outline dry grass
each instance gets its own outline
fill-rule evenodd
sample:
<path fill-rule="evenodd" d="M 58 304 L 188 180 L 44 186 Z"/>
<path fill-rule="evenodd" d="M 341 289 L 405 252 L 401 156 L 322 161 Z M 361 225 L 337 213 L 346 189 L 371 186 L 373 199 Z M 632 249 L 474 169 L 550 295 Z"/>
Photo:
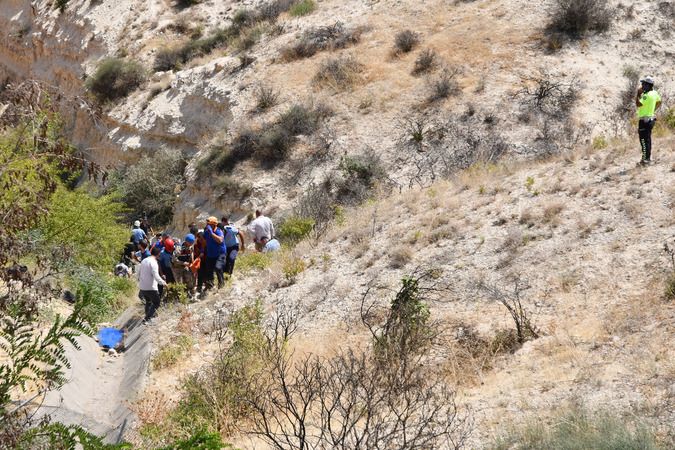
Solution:
<path fill-rule="evenodd" d="M 545 205 L 543 212 L 542 218 L 545 223 L 554 226 L 560 225 L 560 214 L 564 209 L 564 205 L 560 200 L 555 200 Z"/>
<path fill-rule="evenodd" d="M 413 251 L 410 246 L 405 245 L 401 245 L 389 251 L 389 267 L 396 269 L 403 268 L 412 260 L 413 256 Z"/>

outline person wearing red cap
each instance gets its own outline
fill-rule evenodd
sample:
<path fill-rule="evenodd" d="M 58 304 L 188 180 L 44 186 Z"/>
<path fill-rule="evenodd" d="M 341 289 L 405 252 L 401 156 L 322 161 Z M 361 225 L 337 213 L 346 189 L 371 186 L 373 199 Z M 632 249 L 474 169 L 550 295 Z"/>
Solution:
<path fill-rule="evenodd" d="M 174 243 L 170 236 L 167 236 L 164 240 L 163 244 L 163 248 L 158 258 L 160 275 L 161 274 L 168 284 L 175 283 L 176 281 L 172 268 L 173 264 L 173 259 Z"/>

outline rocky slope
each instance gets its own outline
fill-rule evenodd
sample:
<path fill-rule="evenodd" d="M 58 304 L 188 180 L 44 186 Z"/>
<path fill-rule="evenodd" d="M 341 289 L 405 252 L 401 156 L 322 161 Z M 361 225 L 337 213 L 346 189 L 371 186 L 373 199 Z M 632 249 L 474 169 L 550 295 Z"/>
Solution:
<path fill-rule="evenodd" d="M 487 135 L 499 135 L 511 155 L 528 155 L 551 151 L 546 144 L 552 139 L 565 146 L 600 135 L 607 137 L 624 131 L 624 122 L 615 111 L 625 84 L 623 70 L 630 66 L 656 77 L 666 92 L 675 75 L 670 61 L 674 51 L 671 31 L 675 10 L 672 2 L 650 1 L 629 7 L 611 3 L 616 17 L 609 31 L 580 41 L 564 42 L 561 50 L 547 53 L 542 32 L 551 5 L 512 0 L 467 2 L 361 1 L 322 1 L 310 15 L 294 18 L 283 12 L 273 27 L 263 28 L 245 52 L 232 45 L 191 61 L 177 71 L 152 73 L 149 83 L 123 101 L 92 116 L 74 102 L 63 108 L 75 142 L 96 161 L 107 164 L 133 161 L 142 153 L 166 147 L 190 156 L 203 155 L 212 140 L 227 141 L 244 127 L 261 125 L 297 102 L 321 101 L 334 111 L 319 133 L 321 142 L 330 147 L 328 158 L 296 170 L 317 144 L 312 141 L 292 152 L 289 162 L 270 172 L 246 163 L 233 174 L 239 181 L 252 184 L 252 196 L 246 201 L 225 201 L 210 187 L 210 176 L 193 177 L 177 206 L 176 225 L 180 226 L 213 208 L 246 211 L 255 206 L 274 204 L 285 210 L 294 204 L 293 199 L 310 181 L 318 181 L 339 162 L 340 156 L 371 150 L 383 160 L 392 177 L 403 186 L 416 183 L 418 169 L 434 158 L 402 148 L 406 118 L 423 117 L 432 128 L 438 122 L 468 123 L 485 140 Z M 70 0 L 64 13 L 54 10 L 51 1 L 6 0 L 0 12 L 0 78 L 19 80 L 33 78 L 57 85 L 68 99 L 85 97 L 82 80 L 93 72 L 99 59 L 107 55 L 125 55 L 141 62 L 150 70 L 158 49 L 187 41 L 178 29 L 199 30 L 206 36 L 217 27 L 227 26 L 239 8 L 259 9 L 263 3 L 235 1 L 203 1 L 182 11 L 166 0 Z M 520 101 L 513 97 L 525 80 L 543 73 L 551 80 L 571 84 L 578 98 L 570 126 L 560 133 L 563 123 L 525 119 Z M 363 29 L 360 41 L 344 49 L 319 53 L 293 62 L 280 57 L 282 50 L 296 41 L 305 30 L 338 22 L 350 29 Z M 344 89 L 317 86 L 312 80 L 319 64 L 334 55 L 352 55 L 363 65 L 354 86 Z M 430 48 L 438 54 L 439 68 L 428 77 L 410 74 L 419 51 L 392 57 L 394 35 L 405 28 L 420 33 L 420 49 Z M 459 94 L 431 105 L 424 103 L 443 66 L 454 72 Z M 255 91 L 263 83 L 279 92 L 281 103 L 263 115 L 253 115 Z M 497 126 L 485 131 L 477 124 L 486 119 Z M 245 53 L 252 63 L 240 69 L 240 57 Z"/>
<path fill-rule="evenodd" d="M 614 143 L 600 151 L 582 149 L 544 162 L 500 165 L 461 173 L 456 179 L 391 197 L 364 207 L 347 211 L 345 224 L 333 226 L 321 240 L 302 243 L 289 254 L 280 255 L 268 270 L 236 274 L 233 283 L 214 298 L 179 310 L 163 310 L 153 338 L 160 346 L 187 330 L 198 341 L 189 358 L 168 370 L 152 371 L 145 395 L 153 399 L 161 392 L 169 405 L 181 392 L 175 388 L 184 376 L 201 368 L 219 351 L 211 333 L 214 319 L 261 298 L 267 314 L 283 307 L 296 307 L 301 315 L 299 332 L 291 341 L 297 353 L 329 354 L 366 341 L 368 333 L 360 321 L 360 302 L 368 286 L 376 286 L 372 300 L 386 307 L 401 278 L 422 266 L 442 269 L 442 283 L 450 288 L 430 304 L 432 317 L 443 327 L 439 364 L 450 384 L 457 387 L 461 403 L 471 407 L 477 424 L 469 448 L 483 448 L 508 425 L 535 417 L 546 418 L 568 405 L 580 403 L 592 408 L 607 408 L 618 413 L 636 414 L 665 434 L 671 421 L 675 378 L 672 363 L 674 305 L 664 300 L 664 279 L 673 269 L 663 245 L 675 241 L 674 139 L 672 135 L 657 139 L 658 163 L 645 169 L 633 167 L 637 156 L 627 144 Z M 514 352 L 469 355 L 465 335 L 470 332 L 488 341 L 514 325 L 506 309 L 476 287 L 481 280 L 510 292 L 515 275 L 531 287 L 522 292 L 523 306 L 542 335 Z M 307 267 L 290 286 L 284 277 L 283 262 L 291 254 L 302 259 Z M 232 437 L 243 448 L 261 448 L 257 443 Z"/>

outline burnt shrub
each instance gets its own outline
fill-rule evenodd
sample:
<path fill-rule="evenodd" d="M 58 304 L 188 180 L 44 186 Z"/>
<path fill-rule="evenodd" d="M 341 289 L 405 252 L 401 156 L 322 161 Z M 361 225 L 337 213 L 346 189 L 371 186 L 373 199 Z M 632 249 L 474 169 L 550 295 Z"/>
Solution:
<path fill-rule="evenodd" d="M 102 61 L 97 68 L 94 74 L 89 77 L 86 82 L 86 87 L 101 101 L 112 101 L 124 97 L 139 87 L 146 80 L 146 72 L 142 65 L 134 61 L 121 58 L 109 58 Z"/>
<path fill-rule="evenodd" d="M 579 39 L 591 32 L 603 32 L 609 29 L 614 16 L 614 11 L 605 0 L 555 0 L 554 4 L 549 13 L 549 20 L 545 31 L 552 34 L 561 33 L 570 38 L 575 39 Z"/>

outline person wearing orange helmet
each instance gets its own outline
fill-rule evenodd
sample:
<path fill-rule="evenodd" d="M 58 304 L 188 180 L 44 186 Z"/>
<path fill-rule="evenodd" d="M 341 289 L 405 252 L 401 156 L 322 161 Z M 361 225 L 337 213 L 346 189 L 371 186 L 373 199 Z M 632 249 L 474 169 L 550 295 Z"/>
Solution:
<path fill-rule="evenodd" d="M 222 230 L 218 228 L 218 219 L 212 216 L 207 219 L 206 227 L 204 229 L 204 237 L 206 242 L 206 246 L 204 254 L 204 259 L 201 263 L 204 276 L 199 278 L 198 283 L 198 290 L 201 294 L 203 299 L 209 289 L 214 288 L 214 279 L 216 264 L 220 255 L 226 252 L 224 245 L 224 234 Z M 202 292 L 202 285 L 204 287 Z"/>

